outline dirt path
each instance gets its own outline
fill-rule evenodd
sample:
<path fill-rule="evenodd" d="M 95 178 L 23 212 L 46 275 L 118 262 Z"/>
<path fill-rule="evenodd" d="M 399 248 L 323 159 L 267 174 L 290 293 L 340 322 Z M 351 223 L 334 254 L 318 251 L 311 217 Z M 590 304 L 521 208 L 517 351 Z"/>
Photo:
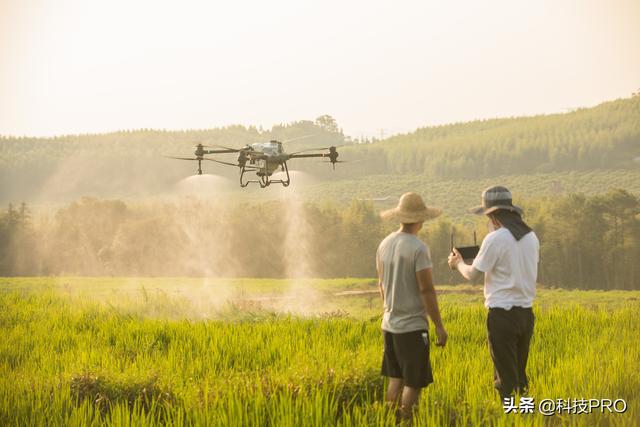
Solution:
<path fill-rule="evenodd" d="M 482 288 L 476 289 L 442 289 L 440 290 L 436 289 L 437 294 L 477 294 L 482 293 Z M 355 290 L 339 292 L 332 295 L 336 296 L 357 296 L 364 295 L 377 294 L 380 292 L 376 289 L 371 289 L 367 290 Z"/>

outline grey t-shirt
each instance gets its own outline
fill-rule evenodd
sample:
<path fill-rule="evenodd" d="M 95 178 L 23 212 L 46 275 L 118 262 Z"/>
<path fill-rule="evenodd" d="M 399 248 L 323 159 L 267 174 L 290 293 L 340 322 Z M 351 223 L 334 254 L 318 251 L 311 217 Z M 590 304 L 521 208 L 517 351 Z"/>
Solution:
<path fill-rule="evenodd" d="M 420 294 L 416 277 L 416 272 L 433 267 L 428 247 L 413 234 L 401 232 L 393 232 L 380 243 L 376 254 L 381 270 L 382 285 L 384 294 L 384 311 L 382 323 L 382 329 L 392 333 L 403 333 L 428 329 L 426 313 Z"/>

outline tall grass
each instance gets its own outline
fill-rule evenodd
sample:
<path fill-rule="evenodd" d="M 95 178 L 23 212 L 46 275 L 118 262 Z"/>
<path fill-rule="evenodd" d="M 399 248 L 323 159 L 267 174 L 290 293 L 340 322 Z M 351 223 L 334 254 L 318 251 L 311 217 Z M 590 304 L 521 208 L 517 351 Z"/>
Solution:
<path fill-rule="evenodd" d="M 72 299 L 46 289 L 31 293 L 6 287 L 0 293 L 0 425 L 267 425 L 271 426 L 328 425 L 394 425 L 394 417 L 382 403 L 384 380 L 378 375 L 383 347 L 378 319 L 295 317 L 264 312 L 233 313 L 228 320 L 186 320 L 152 317 L 87 300 Z M 627 305 L 580 305 L 580 300 L 591 301 L 589 292 L 572 293 L 574 304 L 536 306 L 537 318 L 529 365 L 533 398 L 625 398 L 629 406 L 626 414 L 561 415 L 548 418 L 539 415 L 505 415 L 492 386 L 492 369 L 486 343 L 485 310 L 480 304 L 444 300 L 442 310 L 451 339 L 445 349 L 432 346 L 431 355 L 435 381 L 422 395 L 414 425 L 532 425 L 557 424 L 580 425 L 634 425 L 639 418 L 640 350 L 637 343 L 640 330 L 638 293 L 628 293 Z M 139 304 L 154 304 L 153 299 L 140 299 Z"/>

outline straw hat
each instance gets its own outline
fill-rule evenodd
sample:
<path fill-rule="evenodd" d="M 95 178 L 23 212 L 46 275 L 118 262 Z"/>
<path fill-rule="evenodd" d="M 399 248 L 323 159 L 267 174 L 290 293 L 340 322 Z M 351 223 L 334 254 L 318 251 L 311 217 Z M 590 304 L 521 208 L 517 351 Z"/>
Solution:
<path fill-rule="evenodd" d="M 412 192 L 407 192 L 402 195 L 396 208 L 384 211 L 380 214 L 383 219 L 390 220 L 394 220 L 401 223 L 414 223 L 421 222 L 438 217 L 443 212 L 439 209 L 435 208 L 428 208 L 419 194 Z"/>
<path fill-rule="evenodd" d="M 470 209 L 468 212 L 479 215 L 486 215 L 499 210 L 505 210 L 515 212 L 522 216 L 523 211 L 520 207 L 513 205 L 511 192 L 505 187 L 501 186 L 492 186 L 483 191 L 481 198 L 482 204 Z"/>

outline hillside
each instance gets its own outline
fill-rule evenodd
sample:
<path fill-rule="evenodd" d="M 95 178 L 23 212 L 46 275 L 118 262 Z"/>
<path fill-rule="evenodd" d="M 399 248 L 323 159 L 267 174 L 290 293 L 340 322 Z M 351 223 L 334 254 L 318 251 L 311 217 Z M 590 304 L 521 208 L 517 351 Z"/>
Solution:
<path fill-rule="evenodd" d="M 433 178 L 473 178 L 503 175 L 542 173 L 576 170 L 639 168 L 640 164 L 640 95 L 630 98 L 604 103 L 593 108 L 581 109 L 568 113 L 530 117 L 487 120 L 418 129 L 412 133 L 396 136 L 375 144 L 347 149 L 344 154 L 363 160 L 361 164 L 355 164 L 351 173 L 372 174 L 423 174 Z"/>
<path fill-rule="evenodd" d="M 320 192 L 331 198 L 331 188 L 345 187 L 338 195 L 355 195 L 354 187 L 369 189 L 358 193 L 384 196 L 398 192 L 414 182 L 429 195 L 429 182 L 447 187 L 452 180 L 465 179 L 476 182 L 502 176 L 534 175 L 530 180 L 537 181 L 544 174 L 578 171 L 617 171 L 615 177 L 629 183 L 633 179 L 623 178 L 626 170 L 635 179 L 640 168 L 640 95 L 562 114 L 486 120 L 417 129 L 414 133 L 395 136 L 382 141 L 354 141 L 344 136 L 333 119 L 328 116 L 276 126 L 268 130 L 239 126 L 201 130 L 167 131 L 150 130 L 126 131 L 97 135 L 80 135 L 51 138 L 28 138 L 0 137 L 0 204 L 11 201 L 46 202 L 74 199 L 82 195 L 134 198 L 163 195 L 180 180 L 194 173 L 193 163 L 165 159 L 162 155 L 189 156 L 196 142 L 237 147 L 260 140 L 307 138 L 286 144 L 289 152 L 311 147 L 340 145 L 340 159 L 351 162 L 338 165 L 335 172 L 327 165 L 311 160 L 292 160 L 290 167 L 308 173 L 320 181 L 332 183 L 332 187 L 320 188 Z M 237 180 L 237 170 L 215 164 L 207 164 L 206 172 Z M 598 175 L 605 180 L 600 186 L 613 187 L 606 175 Z M 233 155 L 223 160 L 234 161 Z"/>

